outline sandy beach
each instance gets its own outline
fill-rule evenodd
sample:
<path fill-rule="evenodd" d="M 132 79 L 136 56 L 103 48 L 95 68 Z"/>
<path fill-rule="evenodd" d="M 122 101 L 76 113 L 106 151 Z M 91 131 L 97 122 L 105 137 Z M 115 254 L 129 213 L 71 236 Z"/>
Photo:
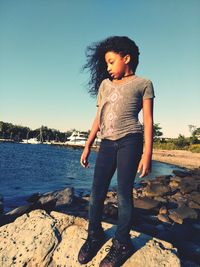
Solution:
<path fill-rule="evenodd" d="M 153 152 L 153 160 L 159 161 L 161 162 L 173 164 L 178 166 L 187 168 L 191 169 L 200 167 L 200 153 L 193 153 L 189 151 L 181 150 L 164 150 L 154 149 Z"/>

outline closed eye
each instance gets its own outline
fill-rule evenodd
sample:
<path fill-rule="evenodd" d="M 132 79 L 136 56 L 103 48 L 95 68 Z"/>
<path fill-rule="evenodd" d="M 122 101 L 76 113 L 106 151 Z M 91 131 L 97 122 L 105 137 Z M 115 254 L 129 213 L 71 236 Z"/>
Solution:
<path fill-rule="evenodd" d="M 110 63 L 111 65 L 115 62 L 112 60 L 110 60 L 106 62 L 108 66 Z"/>

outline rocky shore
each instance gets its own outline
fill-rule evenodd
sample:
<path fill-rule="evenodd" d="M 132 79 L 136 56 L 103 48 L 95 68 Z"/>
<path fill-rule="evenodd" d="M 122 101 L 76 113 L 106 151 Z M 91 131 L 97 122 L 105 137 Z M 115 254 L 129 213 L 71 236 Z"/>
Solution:
<path fill-rule="evenodd" d="M 200 266 L 200 169 L 192 169 L 194 170 L 182 171 L 174 170 L 173 175 L 159 176 L 152 180 L 141 180 L 141 182 L 137 187 L 133 189 L 134 208 L 134 222 L 131 234 L 135 252 L 123 265 L 129 267 L 142 267 L 173 266 L 196 267 Z M 4 267 L 13 266 L 58 266 L 75 267 L 79 265 L 76 259 L 78 251 L 86 236 L 88 207 L 89 196 L 75 196 L 73 188 L 65 188 L 65 189 L 47 193 L 42 195 L 37 193 L 31 196 L 27 200 L 27 205 L 15 209 L 6 213 L 3 212 L 3 197 L 0 198 L 0 266 Z M 87 266 L 98 266 L 98 264 L 105 254 L 105 247 L 110 244 L 116 226 L 117 218 L 117 194 L 114 190 L 108 193 L 105 201 L 103 219 L 107 237 L 107 241 L 94 259 Z"/>
<path fill-rule="evenodd" d="M 42 210 L 35 210 L 18 218 L 12 223 L 4 226 L 0 228 L 0 266 L 3 267 L 13 266 L 42 267 L 78 267 L 82 266 L 77 262 L 77 254 L 84 241 L 87 236 L 87 232 L 85 230 L 87 227 L 87 221 L 81 218 L 76 217 L 60 213 L 53 211 L 49 214 Z M 122 265 L 125 267 L 180 267 L 180 261 L 177 255 L 177 249 L 173 247 L 170 243 L 139 233 L 135 231 L 131 231 L 131 238 L 136 250 L 136 252 Z M 107 223 L 102 223 L 106 234 L 106 242 L 92 261 L 90 261 L 87 265 L 81 265 L 86 267 L 98 267 L 99 263 L 106 253 L 105 248 L 111 245 L 111 238 L 115 230 L 115 226 Z"/>

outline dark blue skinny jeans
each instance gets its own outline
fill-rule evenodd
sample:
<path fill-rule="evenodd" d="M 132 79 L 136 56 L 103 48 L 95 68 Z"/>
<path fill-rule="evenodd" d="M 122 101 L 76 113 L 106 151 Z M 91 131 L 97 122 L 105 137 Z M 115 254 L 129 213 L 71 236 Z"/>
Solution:
<path fill-rule="evenodd" d="M 117 229 L 115 234 L 115 238 L 122 243 L 127 243 L 130 237 L 129 234 L 132 225 L 133 215 L 133 194 L 132 192 L 137 169 L 143 150 L 143 134 L 137 133 L 127 134 L 126 136 L 114 141 L 113 140 L 103 139 L 100 146 L 96 161 L 92 188 L 89 207 L 89 223 L 88 232 L 92 231 L 99 232 L 102 228 L 101 224 L 103 207 L 104 207 L 104 202 L 111 180 L 117 167 L 117 187 L 118 209 L 118 220 Z"/>

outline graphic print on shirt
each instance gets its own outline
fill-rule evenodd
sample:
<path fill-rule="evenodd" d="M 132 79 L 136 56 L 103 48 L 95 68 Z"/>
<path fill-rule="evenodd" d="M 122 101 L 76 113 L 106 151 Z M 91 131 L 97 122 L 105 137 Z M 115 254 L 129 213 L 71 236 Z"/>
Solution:
<path fill-rule="evenodd" d="M 107 120 L 109 123 L 107 131 L 107 134 L 110 135 L 112 134 L 114 130 L 114 127 L 115 123 L 114 125 L 115 120 L 117 117 L 114 111 L 114 107 L 116 107 L 117 103 L 121 97 L 121 96 L 118 91 L 117 92 L 115 88 L 110 89 L 113 91 L 109 97 L 110 107 L 111 108 L 107 115 Z"/>

